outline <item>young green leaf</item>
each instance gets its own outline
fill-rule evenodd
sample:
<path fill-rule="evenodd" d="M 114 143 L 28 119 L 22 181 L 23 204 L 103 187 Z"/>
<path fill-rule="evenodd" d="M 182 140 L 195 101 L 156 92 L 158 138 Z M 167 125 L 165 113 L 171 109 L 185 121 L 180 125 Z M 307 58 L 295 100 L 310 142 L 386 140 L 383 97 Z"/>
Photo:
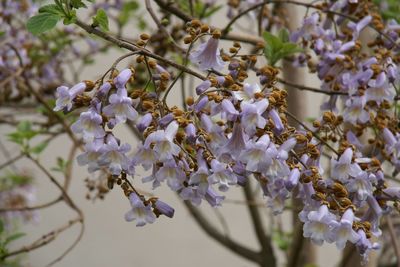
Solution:
<path fill-rule="evenodd" d="M 289 42 L 289 33 L 287 29 L 285 28 L 281 28 L 278 33 L 278 37 L 281 41 L 285 43 Z"/>
<path fill-rule="evenodd" d="M 82 7 L 87 8 L 87 7 L 83 2 L 82 0 L 70 0 L 70 3 L 72 7 L 78 9 Z"/>
<path fill-rule="evenodd" d="M 38 35 L 54 28 L 59 20 L 61 19 L 61 16 L 51 13 L 46 13 L 40 13 L 37 15 L 32 17 L 28 20 L 26 25 L 29 32 L 30 32 L 35 35 Z"/>
<path fill-rule="evenodd" d="M 278 34 L 278 36 L 275 36 L 268 32 L 264 32 L 263 36 L 266 44 L 264 49 L 264 53 L 270 64 L 273 66 L 280 60 L 295 53 L 303 51 L 295 44 L 289 42 L 289 34 L 286 29 L 282 29 Z"/>
<path fill-rule="evenodd" d="M 93 26 L 99 26 L 103 31 L 107 31 L 109 30 L 109 26 L 108 18 L 106 12 L 102 9 L 98 9 L 95 17 L 93 17 Z"/>
<path fill-rule="evenodd" d="M 35 154 L 39 154 L 46 148 L 48 143 L 44 142 L 40 143 L 37 145 L 29 149 L 30 152 Z"/>

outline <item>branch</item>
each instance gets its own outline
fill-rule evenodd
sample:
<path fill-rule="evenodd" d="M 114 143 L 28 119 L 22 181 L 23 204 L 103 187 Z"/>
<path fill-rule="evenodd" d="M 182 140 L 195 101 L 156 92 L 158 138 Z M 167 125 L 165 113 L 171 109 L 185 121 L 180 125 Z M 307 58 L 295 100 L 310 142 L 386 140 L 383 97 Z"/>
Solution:
<path fill-rule="evenodd" d="M 45 100 L 40 93 L 36 92 L 36 91 L 33 87 L 30 82 L 29 77 L 27 77 L 25 71 L 24 73 L 23 71 L 22 76 L 24 79 L 28 89 L 31 94 L 36 98 L 38 102 L 42 104 L 49 113 L 53 115 L 56 119 L 63 127 L 66 132 L 74 143 L 75 145 L 80 146 L 81 146 L 80 142 L 76 138 L 69 127 L 69 126 L 57 112 L 53 111 L 53 110 Z M 9 43 L 5 44 L 8 45 L 16 54 L 19 60 L 19 65 L 20 63 L 21 68 L 23 68 L 23 62 L 18 50 L 13 44 Z"/>
<path fill-rule="evenodd" d="M 195 18 L 181 10 L 181 9 L 172 4 L 174 3 L 172 2 L 166 2 L 162 0 L 154 0 L 160 8 L 167 11 L 172 14 L 181 19 L 185 23 L 195 19 Z M 247 43 L 255 45 L 259 43 L 263 43 L 264 41 L 263 39 L 257 36 L 243 34 L 229 33 L 223 33 L 220 39 L 236 41 Z M 211 27 L 211 30 L 215 29 L 215 27 Z"/>
<path fill-rule="evenodd" d="M 397 267 L 400 267 L 400 246 L 398 240 L 398 236 L 396 235 L 392 220 L 389 214 L 387 217 L 388 231 L 389 229 L 389 231 L 393 247 L 396 257 L 397 263 Z"/>
<path fill-rule="evenodd" d="M 129 43 L 123 41 L 97 29 L 92 27 L 89 25 L 79 20 L 74 23 L 89 33 L 96 35 L 101 38 L 115 44 L 120 47 L 127 49 L 133 52 L 138 52 L 141 54 L 157 60 L 173 67 L 180 70 L 190 74 L 202 80 L 206 80 L 206 76 L 196 72 L 189 68 L 175 62 L 153 53 L 143 48 L 135 46 Z"/>
<path fill-rule="evenodd" d="M 301 85 L 295 84 L 284 80 L 279 78 L 278 81 L 280 83 L 286 85 L 295 89 L 307 91 L 324 94 L 332 96 L 333 95 L 344 95 L 348 96 L 348 94 L 344 92 L 334 91 L 327 91 L 319 89 Z"/>
<path fill-rule="evenodd" d="M 234 241 L 228 237 L 222 234 L 213 226 L 209 222 L 200 211 L 200 210 L 185 200 L 184 203 L 186 207 L 197 223 L 210 237 L 228 249 L 244 258 L 245 258 L 253 262 L 261 263 L 262 259 L 260 254 Z"/>
<path fill-rule="evenodd" d="M 49 202 L 42 204 L 34 206 L 29 207 L 11 208 L 6 208 L 0 209 L 0 213 L 18 211 L 27 211 L 41 209 L 51 206 L 61 201 L 63 198 L 64 197 L 60 196 L 59 197 Z"/>
<path fill-rule="evenodd" d="M 257 238 L 261 247 L 261 256 L 266 267 L 267 266 L 276 266 L 276 261 L 273 249 L 271 243 L 271 238 L 266 234 L 260 214 L 258 207 L 253 205 L 247 205 L 252 221 Z M 251 184 L 249 180 L 243 188 L 246 199 L 247 202 L 253 203 L 256 201 L 251 191 Z"/>
<path fill-rule="evenodd" d="M 0 165 L 0 170 L 6 167 L 11 164 L 12 164 L 16 161 L 22 158 L 25 155 L 22 153 L 20 154 L 19 155 L 15 157 L 10 159 L 4 163 Z"/>
<path fill-rule="evenodd" d="M 78 222 L 81 222 L 81 218 L 79 217 L 75 219 L 70 221 L 66 224 L 52 231 L 33 242 L 32 244 L 10 252 L 4 255 L 3 255 L 1 259 L 3 260 L 9 257 L 28 252 L 41 247 L 47 244 L 56 239 L 57 236 L 61 233 L 69 228 L 73 225 Z"/>
<path fill-rule="evenodd" d="M 298 220 L 296 226 L 294 230 L 294 234 L 292 242 L 290 252 L 289 250 L 288 262 L 287 266 L 290 267 L 294 267 L 298 266 L 299 261 L 302 250 L 303 244 L 305 240 L 303 234 L 303 224 L 299 221 Z"/>
<path fill-rule="evenodd" d="M 240 18 L 247 13 L 267 4 L 282 3 L 287 4 L 291 4 L 313 9 L 318 10 L 327 14 L 339 16 L 350 20 L 354 22 L 360 21 L 359 20 L 359 19 L 355 17 L 339 12 L 331 10 L 327 10 L 320 6 L 314 6 L 316 5 L 290 0 L 265 0 L 262 2 L 254 5 L 245 10 L 238 14 L 226 25 L 222 31 L 222 34 L 227 33 L 228 33 L 232 25 Z M 392 38 L 372 25 L 368 25 L 368 27 L 372 28 L 374 30 L 379 34 L 384 37 L 397 47 L 399 46 Z"/>
<path fill-rule="evenodd" d="M 167 30 L 162 24 L 159 20 L 157 16 L 151 6 L 150 0 L 145 0 L 145 3 L 146 9 L 156 24 L 159 30 L 160 30 L 166 35 L 169 40 L 173 45 L 173 46 L 179 50 L 184 52 L 186 50 L 184 49 L 178 45 L 172 37 Z"/>

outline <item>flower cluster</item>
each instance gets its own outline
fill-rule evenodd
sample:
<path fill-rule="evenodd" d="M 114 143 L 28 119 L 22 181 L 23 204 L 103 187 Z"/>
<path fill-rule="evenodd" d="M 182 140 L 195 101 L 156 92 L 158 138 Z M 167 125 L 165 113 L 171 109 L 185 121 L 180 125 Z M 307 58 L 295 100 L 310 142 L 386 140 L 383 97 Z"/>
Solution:
<path fill-rule="evenodd" d="M 314 133 L 324 137 L 323 142 L 338 142 L 340 152 L 337 158 L 332 158 L 330 166 L 330 181 L 313 188 L 319 200 L 328 201 L 328 206 L 317 205 L 312 208 L 305 208 L 301 217 L 304 222 L 304 234 L 317 243 L 328 242 L 335 242 L 339 248 L 343 248 L 343 240 L 348 240 L 355 244 L 365 258 L 370 250 L 380 247 L 370 241 L 371 236 L 380 236 L 379 221 L 383 214 L 390 212 L 391 208 L 386 201 L 397 199 L 399 189 L 387 187 L 381 163 L 385 161 L 391 163 L 395 170 L 399 171 L 397 146 L 398 142 L 398 119 L 392 115 L 397 99 L 397 85 L 400 77 L 396 44 L 399 37 L 399 26 L 393 19 L 386 24 L 369 1 L 330 1 L 326 10 L 340 14 L 333 20 L 320 12 L 314 12 L 303 20 L 303 25 L 291 35 L 292 41 L 301 43 L 307 52 L 296 59 L 296 64 L 307 65 L 311 72 L 316 72 L 321 82 L 321 89 L 329 93 L 329 99 L 321 106 L 322 116 L 314 122 Z M 325 187 L 333 186 L 345 199 L 340 195 L 337 204 L 326 198 Z M 343 215 L 338 225 L 331 211 L 338 205 L 343 206 L 342 201 L 348 202 L 346 211 L 340 211 Z M 364 34 L 368 39 L 368 47 L 363 47 L 360 37 Z M 346 15 L 357 18 L 354 22 L 345 19 Z M 316 198 L 315 196 L 308 204 L 312 207 Z M 332 241 L 332 232 L 338 238 Z M 363 142 L 364 138 L 368 138 L 368 145 Z M 373 146 L 372 150 L 368 151 L 368 146 Z M 374 131 L 371 137 L 370 129 Z"/>
<path fill-rule="evenodd" d="M 154 189 L 165 184 L 183 199 L 197 206 L 205 201 L 214 207 L 221 205 L 224 199 L 223 193 L 235 186 L 244 186 L 249 179 L 257 181 L 274 214 L 282 213 L 293 192 L 303 208 L 299 216 L 304 225 L 304 236 L 310 238 L 314 244 L 333 243 L 342 250 L 348 242 L 354 244 L 365 259 L 370 251 L 380 246 L 371 240 L 381 235 L 380 218 L 390 212 L 399 199 L 400 189 L 388 186 L 382 166 L 383 162 L 389 163 L 399 172 L 399 149 L 398 118 L 392 115 L 396 99 L 396 84 L 399 80 L 398 59 L 393 53 L 398 30 L 394 22 L 381 35 L 374 37 L 365 53 L 359 39 L 367 27 L 381 31 L 384 21 L 376 14 L 365 14 L 370 1 L 327 1 L 327 11 L 357 16 L 357 20 L 349 21 L 339 17 L 324 16 L 319 11 L 306 16 L 300 29 L 292 33 L 291 40 L 302 44 L 305 52 L 294 63 L 308 66 L 322 82 L 321 90 L 330 97 L 321 107 L 321 115 L 309 128 L 304 124 L 297 128 L 289 124 L 286 98 L 288 93 L 277 86 L 279 70 L 269 65 L 261 65 L 254 56 L 236 56 L 241 44 L 234 44 L 230 56 L 221 52 L 218 47 L 221 34 L 196 20 L 189 23 L 187 43 L 194 42 L 207 35 L 207 41 L 190 53 L 189 59 L 202 70 L 210 73 L 195 87 L 196 97 L 187 98 L 183 107 L 168 106 L 166 99 L 173 85 L 173 75 L 164 67 L 139 55 L 136 60 L 137 65 L 146 64 L 155 91 L 134 87 L 136 75 L 134 66 L 123 70 L 104 82 L 102 78 L 94 83 L 86 81 L 69 88 L 62 86 L 57 89 L 58 97 L 55 109 L 67 111 L 83 106 L 87 108 L 71 128 L 77 134 L 82 134 L 86 151 L 77 158 L 80 165 L 87 165 L 89 172 L 104 170 L 109 174 L 109 182 L 120 184 L 132 207 L 124 217 L 129 221 L 135 220 L 137 226 L 153 223 L 158 215 L 173 216 L 173 208 L 156 198 L 147 199 L 130 183 L 139 167 L 149 172 L 141 181 L 152 184 Z M 116 125 L 129 123 L 142 139 L 132 153 L 128 140 L 119 139 L 113 131 Z M 252 70 L 259 78 L 259 82 L 251 83 L 245 81 Z M 367 143 L 362 140 L 363 135 L 368 136 L 372 131 L 376 134 Z M 324 154 L 331 160 L 327 167 L 323 163 Z M 227 66 L 227 74 L 220 73 Z M 374 147 L 366 150 L 367 145 Z"/>

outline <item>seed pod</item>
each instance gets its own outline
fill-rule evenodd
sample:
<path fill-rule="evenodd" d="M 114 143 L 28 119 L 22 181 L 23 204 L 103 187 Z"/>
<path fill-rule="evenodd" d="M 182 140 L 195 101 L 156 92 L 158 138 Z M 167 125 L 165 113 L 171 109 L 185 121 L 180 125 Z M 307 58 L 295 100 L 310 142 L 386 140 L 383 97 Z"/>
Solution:
<path fill-rule="evenodd" d="M 146 33 L 142 33 L 140 36 L 140 37 L 142 40 L 146 40 L 150 39 L 150 35 L 149 35 Z"/>

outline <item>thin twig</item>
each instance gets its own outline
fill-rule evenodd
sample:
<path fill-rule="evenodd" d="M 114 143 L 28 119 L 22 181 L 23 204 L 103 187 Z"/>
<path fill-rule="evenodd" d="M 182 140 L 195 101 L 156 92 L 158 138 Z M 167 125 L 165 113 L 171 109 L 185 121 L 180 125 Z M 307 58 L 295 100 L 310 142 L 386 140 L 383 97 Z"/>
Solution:
<path fill-rule="evenodd" d="M 23 153 L 19 154 L 19 155 L 15 157 L 10 159 L 4 163 L 3 162 L 0 166 L 0 170 L 6 167 L 11 164 L 12 164 L 16 161 L 22 158 L 25 155 Z"/>
<path fill-rule="evenodd" d="M 41 209 L 46 208 L 55 204 L 64 199 L 62 198 L 64 197 L 60 196 L 59 197 L 49 202 L 42 204 L 34 206 L 28 207 L 10 208 L 4 208 L 0 209 L 0 213 L 8 212 L 21 211 L 28 211 Z"/>
<path fill-rule="evenodd" d="M 125 42 L 119 39 L 97 29 L 92 27 L 89 25 L 79 20 L 76 20 L 75 24 L 91 34 L 95 34 L 103 39 L 113 43 L 120 47 L 125 48 L 133 52 L 137 52 L 137 50 L 141 54 L 160 61 L 175 68 L 190 74 L 202 80 L 206 80 L 206 76 L 203 75 L 191 69 L 173 61 L 165 58 L 159 55 L 155 54 L 148 50 L 143 48 L 139 48 L 131 44 Z"/>

